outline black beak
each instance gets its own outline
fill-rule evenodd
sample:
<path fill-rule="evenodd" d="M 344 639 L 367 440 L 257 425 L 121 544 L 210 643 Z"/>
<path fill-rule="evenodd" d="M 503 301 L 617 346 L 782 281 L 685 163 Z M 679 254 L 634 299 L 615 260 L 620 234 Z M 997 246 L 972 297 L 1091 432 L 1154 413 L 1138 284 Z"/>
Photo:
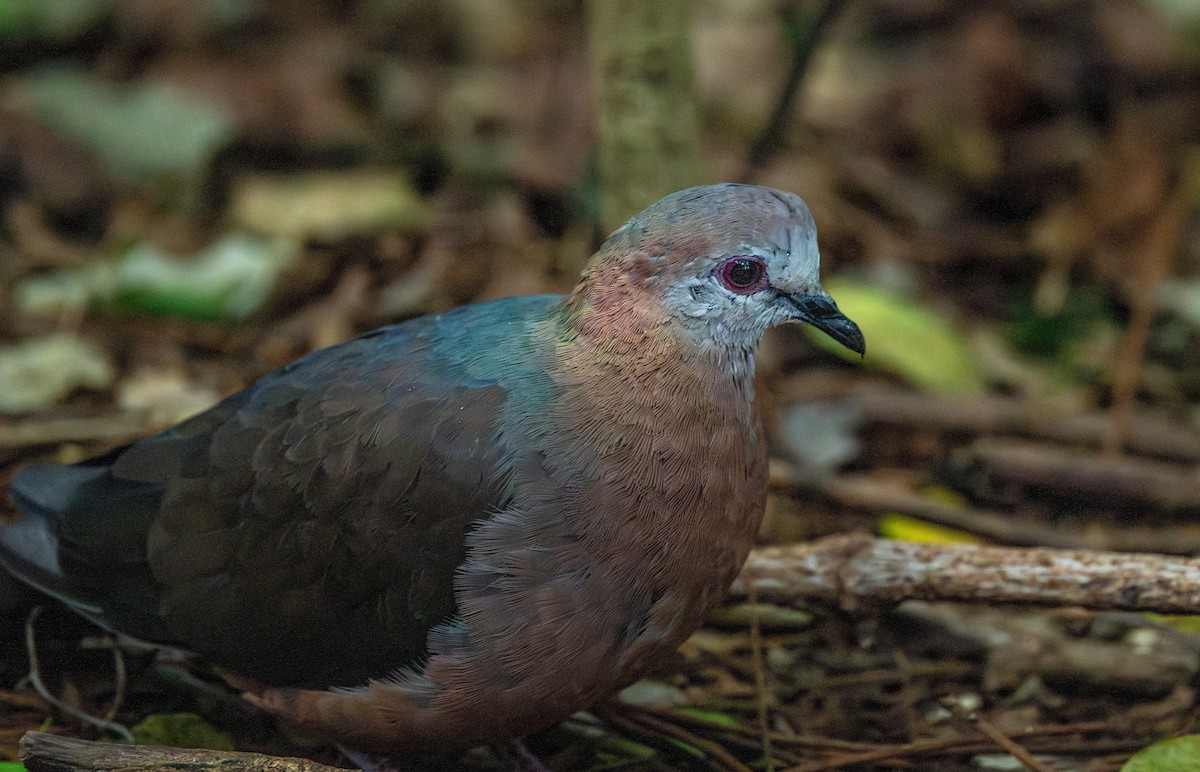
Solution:
<path fill-rule="evenodd" d="M 802 296 L 784 295 L 793 307 L 796 319 L 813 325 L 850 350 L 861 355 L 865 355 L 865 339 L 859 327 L 851 320 L 839 311 L 835 302 L 827 294 Z"/>

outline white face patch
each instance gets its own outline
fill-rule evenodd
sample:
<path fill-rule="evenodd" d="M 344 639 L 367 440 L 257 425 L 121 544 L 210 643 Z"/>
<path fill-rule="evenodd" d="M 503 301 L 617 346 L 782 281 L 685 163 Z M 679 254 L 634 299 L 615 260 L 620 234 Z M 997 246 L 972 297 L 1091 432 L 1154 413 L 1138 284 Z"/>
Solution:
<path fill-rule="evenodd" d="M 781 229 L 776 244 L 782 242 L 768 261 L 768 267 L 772 274 L 771 281 L 773 286 L 793 292 L 818 284 L 819 264 L 819 256 L 815 227 L 802 228 L 792 225 Z"/>
<path fill-rule="evenodd" d="M 680 322 L 690 338 L 703 348 L 737 348 L 748 352 L 768 328 L 797 318 L 795 299 L 823 293 L 818 281 L 819 260 L 815 227 L 807 205 L 794 194 L 753 186 L 723 184 L 688 189 L 666 197 L 614 233 L 612 248 L 636 253 L 644 266 L 648 262 L 655 275 L 638 279 L 650 283 L 667 313 Z M 766 269 L 762 285 L 733 284 L 737 275 L 753 277 L 753 273 L 721 274 L 722 266 L 733 258 L 754 258 Z"/>
<path fill-rule="evenodd" d="M 809 218 L 807 228 L 794 218 L 787 218 L 761 243 L 752 243 L 747 239 L 741 239 L 726 249 L 693 261 L 687 267 L 689 275 L 665 287 L 664 304 L 673 314 L 687 322 L 687 326 L 697 326 L 695 338 L 699 341 L 708 340 L 710 345 L 726 337 L 726 343 L 739 347 L 752 347 L 767 328 L 789 321 L 793 318 L 793 308 L 783 295 L 805 295 L 819 290 L 819 258 L 815 231 Z M 768 289 L 742 294 L 723 285 L 717 274 L 718 268 L 725 260 L 740 256 L 756 257 L 766 265 Z M 719 336 L 712 335 L 715 326 L 724 333 Z"/>

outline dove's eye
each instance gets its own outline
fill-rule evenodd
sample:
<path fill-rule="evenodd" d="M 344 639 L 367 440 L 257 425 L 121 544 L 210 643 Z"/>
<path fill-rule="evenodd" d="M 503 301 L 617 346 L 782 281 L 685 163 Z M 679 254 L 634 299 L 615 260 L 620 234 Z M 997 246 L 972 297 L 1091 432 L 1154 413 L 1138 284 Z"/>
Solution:
<path fill-rule="evenodd" d="M 725 260 L 718 266 L 717 274 L 724 286 L 735 293 L 744 294 L 768 288 L 765 265 L 760 259 L 753 257 L 740 256 Z"/>

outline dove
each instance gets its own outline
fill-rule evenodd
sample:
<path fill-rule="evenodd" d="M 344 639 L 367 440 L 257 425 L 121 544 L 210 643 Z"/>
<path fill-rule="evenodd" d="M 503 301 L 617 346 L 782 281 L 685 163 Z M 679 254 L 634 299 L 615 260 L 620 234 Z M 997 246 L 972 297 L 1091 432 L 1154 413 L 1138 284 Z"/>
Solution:
<path fill-rule="evenodd" d="M 763 187 L 721 183 L 682 190 L 655 203 L 613 233 L 593 256 L 570 294 L 512 297 L 417 318 L 308 354 L 177 426 L 73 466 L 30 466 L 15 477 L 10 494 L 25 517 L 0 529 L 0 564 L 15 577 L 62 601 L 105 629 L 198 653 L 220 667 L 249 700 L 292 724 L 360 752 L 387 754 L 447 753 L 521 737 L 550 725 L 626 686 L 691 635 L 728 588 L 751 549 L 766 504 L 767 444 L 754 395 L 755 347 L 766 329 L 789 322 L 808 323 L 861 355 L 865 338 L 820 285 L 815 223 L 801 197 Z"/>

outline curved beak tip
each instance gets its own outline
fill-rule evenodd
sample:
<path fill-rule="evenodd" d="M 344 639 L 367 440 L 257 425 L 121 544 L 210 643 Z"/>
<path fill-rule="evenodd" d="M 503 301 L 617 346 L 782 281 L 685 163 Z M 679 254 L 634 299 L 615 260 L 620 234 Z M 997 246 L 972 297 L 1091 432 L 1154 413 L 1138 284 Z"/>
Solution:
<path fill-rule="evenodd" d="M 814 325 L 843 346 L 865 358 L 865 339 L 859 327 L 847 317 L 843 317 L 836 324 L 818 324 Z"/>
<path fill-rule="evenodd" d="M 865 358 L 865 339 L 861 331 L 856 324 L 847 318 L 846 320 L 848 328 L 843 337 L 833 336 L 833 338 L 850 350 L 860 355 L 860 358 Z"/>
<path fill-rule="evenodd" d="M 848 349 L 865 358 L 865 339 L 858 325 L 841 312 L 832 298 L 826 295 L 811 295 L 798 298 L 787 296 L 794 308 L 796 319 L 807 323 L 817 328 Z"/>

